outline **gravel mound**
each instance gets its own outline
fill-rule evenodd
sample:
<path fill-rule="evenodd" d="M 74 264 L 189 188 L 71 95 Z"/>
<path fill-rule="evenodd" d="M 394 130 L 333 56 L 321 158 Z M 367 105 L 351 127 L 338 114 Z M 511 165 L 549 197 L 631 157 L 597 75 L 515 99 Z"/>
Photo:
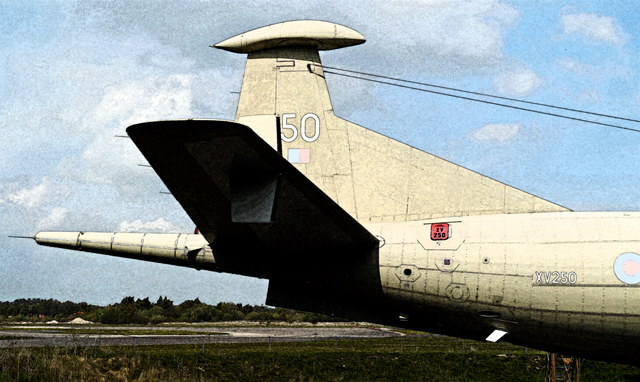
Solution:
<path fill-rule="evenodd" d="M 71 324 L 92 324 L 93 322 L 85 320 L 79 317 L 76 318 L 69 322 Z"/>

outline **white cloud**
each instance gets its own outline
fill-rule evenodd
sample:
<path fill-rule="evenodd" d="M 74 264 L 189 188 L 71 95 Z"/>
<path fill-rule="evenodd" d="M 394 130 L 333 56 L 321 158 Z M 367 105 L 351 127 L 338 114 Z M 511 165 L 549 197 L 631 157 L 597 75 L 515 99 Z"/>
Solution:
<path fill-rule="evenodd" d="M 68 215 L 68 210 L 63 207 L 56 207 L 51 210 L 49 215 L 37 221 L 36 225 L 36 229 L 39 231 L 47 229 L 53 229 L 58 228 Z"/>
<path fill-rule="evenodd" d="M 563 68 L 576 74 L 581 77 L 585 77 L 591 80 L 600 80 L 615 77 L 627 77 L 635 75 L 635 71 L 626 65 L 622 65 L 618 62 L 610 59 L 599 65 L 591 65 L 569 58 L 564 58 L 557 61 L 558 65 Z"/>
<path fill-rule="evenodd" d="M 472 131 L 468 134 L 469 138 L 479 141 L 507 142 L 513 140 L 518 134 L 522 128 L 521 124 L 517 123 L 513 124 L 488 124 L 476 130 Z"/>
<path fill-rule="evenodd" d="M 123 129 L 132 124 L 160 119 L 187 118 L 192 117 L 191 105 L 192 99 L 191 87 L 194 78 L 193 74 L 172 74 L 165 76 L 151 75 L 139 80 L 130 80 L 106 89 L 102 98 L 99 103 L 91 112 L 84 122 L 87 126 L 103 126 L 116 124 Z"/>
<path fill-rule="evenodd" d="M 561 14 L 560 20 L 565 34 L 577 34 L 582 36 L 589 41 L 596 43 L 602 43 L 612 45 L 621 45 L 627 42 L 627 37 L 625 33 L 618 24 L 615 18 L 608 16 L 600 16 L 593 14 L 580 13 L 582 14 Z"/>
<path fill-rule="evenodd" d="M 172 74 L 165 76 L 148 76 L 140 80 L 130 80 L 106 89 L 104 95 L 100 101 L 82 121 L 87 128 L 96 131 L 94 138 L 84 148 L 78 157 L 65 160 L 60 175 L 72 178 L 81 183 L 106 184 L 116 185 L 121 188 L 129 188 L 132 184 L 142 185 L 141 177 L 145 175 L 153 176 L 153 171 L 142 171 L 136 166 L 147 162 L 130 139 L 116 137 L 116 135 L 126 136 L 125 130 L 128 126 L 142 122 L 170 119 L 185 119 L 193 116 L 191 107 L 193 74 Z"/>
<path fill-rule="evenodd" d="M 23 188 L 15 192 L 5 195 L 6 199 L 14 203 L 28 208 L 32 208 L 40 206 L 45 203 L 55 201 L 64 195 L 68 194 L 69 190 L 65 187 L 55 184 L 49 177 L 45 176 L 40 183 L 30 188 Z"/>
<path fill-rule="evenodd" d="M 427 72 L 441 74 L 446 73 L 459 74 L 465 72 L 476 72 L 500 64 L 506 56 L 504 50 L 505 42 L 503 37 L 507 30 L 513 28 L 521 18 L 521 12 L 511 5 L 499 0 L 484 0 L 480 1 L 450 0 L 393 1 L 380 0 L 369 3 L 368 7 L 372 12 L 362 12 L 362 5 L 357 2 L 348 2 L 335 9 L 338 14 L 350 14 L 348 26 L 364 33 L 367 40 L 367 46 L 360 50 L 351 52 L 346 59 L 341 55 L 341 61 L 347 66 L 358 66 L 365 61 L 369 71 L 385 69 L 397 69 L 399 74 L 406 71 L 423 73 Z M 412 62 L 412 68 L 406 68 L 406 62 Z"/>
<path fill-rule="evenodd" d="M 50 186 L 51 182 L 48 177 L 44 177 L 41 183 L 31 188 L 24 188 L 14 193 L 6 195 L 7 199 L 11 201 L 16 204 L 31 208 L 39 205 L 44 198 Z"/>
<path fill-rule="evenodd" d="M 570 71 L 582 76 L 593 73 L 594 67 L 590 66 L 573 59 L 568 58 L 564 58 L 557 61 L 559 65 Z"/>
<path fill-rule="evenodd" d="M 522 70 L 500 75 L 494 79 L 494 84 L 500 93 L 512 96 L 517 96 L 521 97 L 529 95 L 543 84 L 543 80 L 538 76 L 536 72 L 530 69 Z"/>
<path fill-rule="evenodd" d="M 135 220 L 130 222 L 126 221 L 121 222 L 118 228 L 118 231 L 123 232 L 152 232 L 173 233 L 184 232 L 185 228 L 174 224 L 168 221 L 161 217 L 154 221 L 150 221 L 144 222 L 140 219 Z"/>
<path fill-rule="evenodd" d="M 599 103 L 600 99 L 600 96 L 598 90 L 593 89 L 595 90 L 586 90 L 579 95 L 578 99 L 586 103 Z"/>

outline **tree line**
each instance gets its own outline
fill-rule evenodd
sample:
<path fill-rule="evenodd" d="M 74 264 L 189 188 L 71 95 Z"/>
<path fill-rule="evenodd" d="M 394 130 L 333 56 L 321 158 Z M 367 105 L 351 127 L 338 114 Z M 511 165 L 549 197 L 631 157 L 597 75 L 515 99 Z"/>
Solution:
<path fill-rule="evenodd" d="M 245 320 L 266 322 L 275 321 L 298 322 L 309 322 L 313 323 L 331 321 L 341 321 L 341 319 L 319 314 L 304 312 L 288 309 L 238 304 L 222 302 L 212 306 L 202 302 L 198 299 L 185 301 L 178 305 L 166 297 L 160 296 L 154 304 L 148 297 L 143 299 L 127 296 L 121 302 L 104 307 L 86 303 L 62 302 L 52 299 L 18 299 L 12 302 L 0 301 L 0 321 L 19 321 L 44 322 L 55 320 L 61 323 L 67 322 L 79 317 L 85 320 L 105 324 L 156 324 L 166 322 L 208 322 Z"/>

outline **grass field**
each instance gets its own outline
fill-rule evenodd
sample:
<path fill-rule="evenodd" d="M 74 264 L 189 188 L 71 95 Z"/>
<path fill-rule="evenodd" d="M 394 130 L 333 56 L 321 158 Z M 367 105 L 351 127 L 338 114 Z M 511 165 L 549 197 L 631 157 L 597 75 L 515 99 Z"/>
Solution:
<path fill-rule="evenodd" d="M 135 350 L 131 347 L 69 347 L 20 349 L 16 348 L 0 350 L 0 381 L 248 381 L 421 381 L 543 381 L 546 367 L 546 353 L 528 350 L 513 345 L 466 341 L 463 353 L 460 340 L 446 337 L 404 337 L 401 352 L 399 339 L 352 340 L 342 339 L 335 340 L 294 343 L 274 342 L 270 344 L 264 343 L 238 344 L 207 344 L 202 353 L 202 345 L 163 346 L 138 346 Z M 581 381 L 640 381 L 640 370 L 636 367 L 584 360 Z"/>

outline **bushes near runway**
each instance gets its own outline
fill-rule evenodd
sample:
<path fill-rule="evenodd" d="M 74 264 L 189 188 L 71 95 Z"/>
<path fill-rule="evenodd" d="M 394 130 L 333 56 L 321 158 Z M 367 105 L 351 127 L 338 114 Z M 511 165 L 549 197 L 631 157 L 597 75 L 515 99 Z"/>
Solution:
<path fill-rule="evenodd" d="M 154 324 L 166 322 L 207 322 L 248 320 L 252 321 L 321 322 L 342 321 L 337 318 L 311 313 L 279 308 L 228 303 L 219 303 L 215 306 L 200 302 L 199 299 L 185 301 L 180 304 L 176 305 L 166 297 L 161 297 L 154 303 L 148 298 L 142 299 L 131 297 L 125 297 L 121 302 L 103 307 L 85 303 L 61 302 L 51 299 L 21 299 L 10 302 L 0 302 L 0 321 L 20 322 L 24 321 L 35 322 L 46 322 L 50 320 L 55 320 L 61 323 L 80 317 L 86 320 L 106 324 Z"/>

